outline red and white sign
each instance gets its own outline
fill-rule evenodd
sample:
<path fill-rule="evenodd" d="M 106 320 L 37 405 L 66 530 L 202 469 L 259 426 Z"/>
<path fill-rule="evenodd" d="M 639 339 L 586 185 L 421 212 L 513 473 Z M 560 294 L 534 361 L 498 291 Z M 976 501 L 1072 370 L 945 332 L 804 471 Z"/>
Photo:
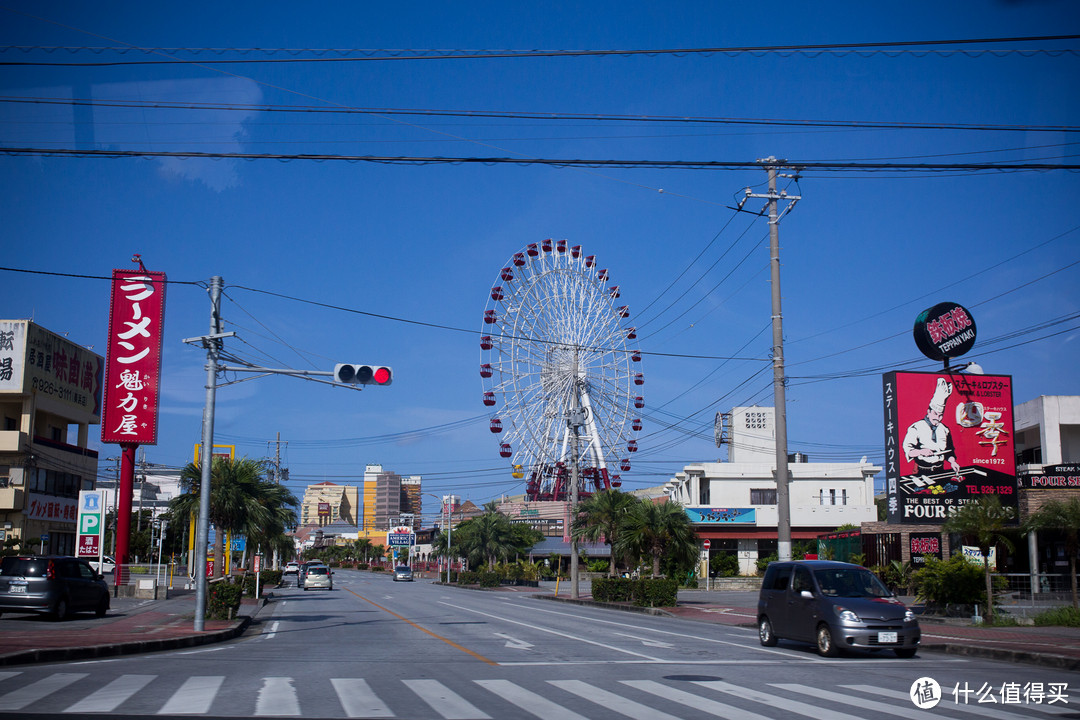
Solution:
<path fill-rule="evenodd" d="M 101 427 L 102 442 L 124 444 L 156 444 L 160 383 L 166 277 L 164 272 L 114 270 L 113 275 L 105 387 Z"/>
<path fill-rule="evenodd" d="M 708 538 L 703 541 L 703 547 L 705 550 L 709 550 L 711 546 L 711 542 Z"/>
<path fill-rule="evenodd" d="M 73 498 L 64 498 L 56 496 L 32 493 L 28 493 L 24 510 L 24 514 L 28 519 L 75 524 L 77 517 L 77 501 Z"/>

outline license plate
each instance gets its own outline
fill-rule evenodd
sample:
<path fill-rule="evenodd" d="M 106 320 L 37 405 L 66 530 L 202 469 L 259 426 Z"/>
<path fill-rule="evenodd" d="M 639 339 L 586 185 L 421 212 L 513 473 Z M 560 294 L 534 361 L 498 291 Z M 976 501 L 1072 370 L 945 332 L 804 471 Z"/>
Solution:
<path fill-rule="evenodd" d="M 878 632 L 878 643 L 894 643 L 898 642 L 898 632 Z"/>
<path fill-rule="evenodd" d="M 27 590 L 26 586 L 22 585 L 11 585 L 9 589 L 11 593 L 16 594 L 25 594 Z"/>

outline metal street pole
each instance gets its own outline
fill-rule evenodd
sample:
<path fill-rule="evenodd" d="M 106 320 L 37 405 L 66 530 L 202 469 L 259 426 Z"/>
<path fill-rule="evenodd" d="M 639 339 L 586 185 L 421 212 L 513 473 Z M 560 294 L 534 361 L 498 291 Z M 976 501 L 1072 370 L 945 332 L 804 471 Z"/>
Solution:
<path fill-rule="evenodd" d="M 207 351 L 207 377 L 205 406 L 203 415 L 201 461 L 200 504 L 196 546 L 196 603 L 194 621 L 194 631 L 203 631 L 205 627 L 206 599 L 207 586 L 206 571 L 209 524 L 212 458 L 216 393 L 217 357 L 220 345 L 220 338 L 215 337 L 221 334 L 220 300 L 223 283 L 221 276 L 213 276 L 210 286 L 211 312 L 209 337 L 204 340 Z M 223 558 L 215 558 L 215 562 L 222 562 Z"/>
<path fill-rule="evenodd" d="M 579 480 L 578 455 L 579 425 L 583 423 L 582 414 L 578 404 L 578 364 L 577 349 L 575 348 L 573 367 L 574 386 L 572 390 L 572 407 L 567 419 L 571 429 L 572 438 L 571 457 L 571 503 L 570 522 L 571 554 L 570 563 L 571 585 L 571 599 L 579 599 L 579 568 L 578 545 L 572 526 L 577 517 L 579 494 L 578 490 Z"/>

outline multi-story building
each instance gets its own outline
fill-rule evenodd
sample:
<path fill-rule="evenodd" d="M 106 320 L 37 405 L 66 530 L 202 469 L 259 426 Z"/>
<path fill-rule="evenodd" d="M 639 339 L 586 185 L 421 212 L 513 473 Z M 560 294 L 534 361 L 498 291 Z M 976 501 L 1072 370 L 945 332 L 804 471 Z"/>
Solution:
<path fill-rule="evenodd" d="M 88 448 L 89 427 L 100 423 L 104 357 L 26 320 L 0 320 L 0 412 L 3 424 L 0 433 L 0 540 L 18 542 L 20 549 L 62 554 L 75 553 L 78 491 L 94 489 L 98 470 L 98 453 Z"/>
<path fill-rule="evenodd" d="M 398 524 L 401 515 L 402 477 L 392 472 L 382 472 L 377 476 L 375 498 L 375 531 L 385 531 Z"/>
<path fill-rule="evenodd" d="M 328 525 L 340 521 L 352 526 L 357 526 L 361 511 L 359 500 L 359 487 L 352 485 L 339 485 L 329 481 L 307 486 L 301 505 L 300 525 Z"/>
<path fill-rule="evenodd" d="M 731 414 L 728 462 L 706 462 L 689 464 L 665 486 L 668 497 L 684 506 L 698 537 L 710 541 L 710 552 L 724 551 L 737 553 L 742 574 L 756 574 L 756 560 L 776 551 L 778 534 L 775 433 L 775 416 L 773 407 L 735 407 Z M 883 469 L 865 461 L 857 463 L 811 463 L 800 453 L 788 464 L 791 537 L 793 541 L 812 540 L 845 524 L 857 525 L 876 520 L 873 477 Z"/>

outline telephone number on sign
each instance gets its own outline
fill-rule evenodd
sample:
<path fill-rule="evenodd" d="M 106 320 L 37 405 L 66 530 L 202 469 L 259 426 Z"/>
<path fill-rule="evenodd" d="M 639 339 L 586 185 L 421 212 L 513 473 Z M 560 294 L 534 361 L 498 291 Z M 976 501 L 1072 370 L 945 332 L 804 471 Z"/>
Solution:
<path fill-rule="evenodd" d="M 967 487 L 968 494 L 988 494 L 1009 495 L 1013 494 L 1013 488 L 1009 486 L 980 485 L 982 486 L 972 485 Z"/>

